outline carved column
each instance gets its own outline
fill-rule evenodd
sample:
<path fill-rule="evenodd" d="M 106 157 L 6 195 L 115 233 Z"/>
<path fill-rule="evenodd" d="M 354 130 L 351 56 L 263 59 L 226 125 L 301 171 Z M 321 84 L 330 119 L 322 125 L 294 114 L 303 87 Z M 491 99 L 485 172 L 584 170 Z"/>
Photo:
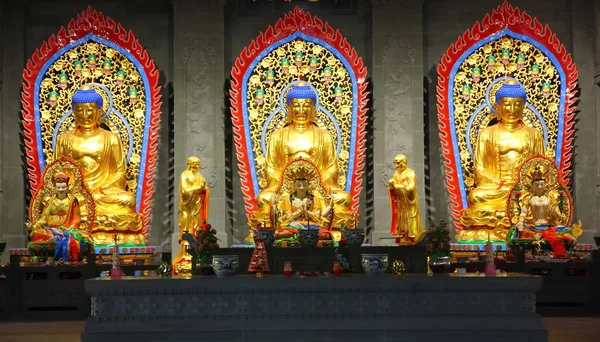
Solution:
<path fill-rule="evenodd" d="M 19 148 L 21 140 L 20 117 L 19 113 L 21 108 L 18 98 L 22 83 L 22 75 L 24 56 L 24 21 L 25 9 L 22 2 L 3 2 L 0 11 L 3 17 L 0 43 L 2 47 L 1 88 L 1 106 L 2 110 L 0 114 L 2 134 L 0 174 L 1 178 L 0 192 L 2 207 L 0 217 L 0 240 L 8 242 L 3 261 L 8 261 L 8 248 L 23 248 L 26 243 L 26 231 L 24 225 L 24 220 L 26 216 L 24 194 L 24 183 L 22 154 Z"/>
<path fill-rule="evenodd" d="M 388 198 L 387 181 L 395 172 L 392 161 L 397 154 L 405 154 L 408 159 L 408 167 L 416 171 L 421 217 L 425 219 L 424 168 L 424 138 L 422 81 L 423 77 L 423 1 L 397 0 L 372 0 L 373 12 L 373 92 L 374 121 L 375 207 L 375 229 L 370 240 L 377 244 L 395 243 L 390 234 L 391 212 Z"/>
<path fill-rule="evenodd" d="M 209 222 L 218 231 L 217 235 L 223 246 L 230 244 L 230 238 L 226 231 L 224 145 L 223 119 L 224 93 L 224 0 L 197 1 L 185 0 L 173 0 L 174 14 L 174 51 L 175 139 L 175 212 L 179 201 L 179 176 L 186 166 L 188 156 L 198 156 L 201 160 L 201 172 L 206 179 L 211 191 L 209 214 Z M 172 250 L 178 251 L 179 228 L 176 223 L 173 229 Z"/>
<path fill-rule="evenodd" d="M 594 37 L 594 51 L 593 55 L 594 59 L 594 80 L 597 86 L 598 87 L 594 87 L 595 113 L 595 118 L 600 112 L 600 2 L 594 0 L 592 4 L 593 18 L 592 30 Z M 596 119 L 595 131 L 596 135 L 596 161 L 597 165 L 596 172 L 596 223 L 600 218 L 600 143 L 598 140 L 600 133 L 600 120 Z M 597 228 L 595 235 L 600 236 L 600 228 Z"/>

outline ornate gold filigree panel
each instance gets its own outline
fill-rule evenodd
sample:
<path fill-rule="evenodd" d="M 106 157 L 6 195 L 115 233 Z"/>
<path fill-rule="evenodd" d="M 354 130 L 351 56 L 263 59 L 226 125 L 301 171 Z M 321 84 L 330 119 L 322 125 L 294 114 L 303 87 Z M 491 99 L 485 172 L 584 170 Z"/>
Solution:
<path fill-rule="evenodd" d="M 504 37 L 498 40 L 494 40 L 478 48 L 461 63 L 454 77 L 453 105 L 457 140 L 466 188 L 469 192 L 474 186 L 472 154 L 480 128 L 496 123 L 493 107 L 496 103 L 495 93 L 507 77 L 517 79 L 527 89 L 527 106 L 524 112 L 524 122 L 542 131 L 546 142 L 546 157 L 554 158 L 558 134 L 558 122 L 560 106 L 560 78 L 557 70 L 548 58 L 537 48 L 531 44 L 521 40 L 509 37 Z"/>
<path fill-rule="evenodd" d="M 265 56 L 252 71 L 249 77 L 246 91 L 250 133 L 259 186 L 263 189 L 266 184 L 264 177 L 265 151 L 271 132 L 287 124 L 286 115 L 282 106 L 290 85 L 300 79 L 310 83 L 318 93 L 318 105 L 316 116 L 319 126 L 326 129 L 332 134 L 338 152 L 339 184 L 345 187 L 350 153 L 353 95 L 352 83 L 348 72 L 340 60 L 330 51 L 315 43 L 299 39 L 283 44 Z"/>
<path fill-rule="evenodd" d="M 41 136 L 46 163 L 51 163 L 53 159 L 53 143 L 57 136 L 72 129 L 74 124 L 71 101 L 74 92 L 83 85 L 91 83 L 103 98 L 103 108 L 106 114 L 103 118 L 104 127 L 119 134 L 123 147 L 123 152 L 128 158 L 127 178 L 129 191 L 135 194 L 142 151 L 146 111 L 146 103 L 143 79 L 134 64 L 125 56 L 113 48 L 93 41 L 90 41 L 75 47 L 63 54 L 49 67 L 40 84 L 39 100 Z"/>

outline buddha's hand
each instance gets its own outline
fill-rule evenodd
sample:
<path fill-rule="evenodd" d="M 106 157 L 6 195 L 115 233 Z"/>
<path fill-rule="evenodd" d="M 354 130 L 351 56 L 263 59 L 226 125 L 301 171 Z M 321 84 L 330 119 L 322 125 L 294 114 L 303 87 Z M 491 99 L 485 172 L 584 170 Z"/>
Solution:
<path fill-rule="evenodd" d="M 395 187 L 395 183 L 393 179 L 389 179 L 391 180 L 388 180 L 388 186 L 391 190 L 392 189 Z"/>
<path fill-rule="evenodd" d="M 519 221 L 516 225 L 516 227 L 518 231 L 522 231 L 524 228 L 524 223 L 521 221 Z"/>

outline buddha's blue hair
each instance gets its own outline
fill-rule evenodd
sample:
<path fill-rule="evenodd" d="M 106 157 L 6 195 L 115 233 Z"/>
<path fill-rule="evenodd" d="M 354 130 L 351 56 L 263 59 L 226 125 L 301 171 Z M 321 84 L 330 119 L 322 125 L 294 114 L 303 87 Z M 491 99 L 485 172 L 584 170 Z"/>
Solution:
<path fill-rule="evenodd" d="M 72 98 L 72 108 L 74 109 L 76 103 L 96 103 L 98 108 L 102 108 L 103 100 L 100 94 L 93 89 L 78 89 L 75 93 Z"/>
<path fill-rule="evenodd" d="M 309 85 L 294 85 L 288 93 L 286 99 L 287 106 L 291 104 L 291 99 L 312 99 L 314 104 L 316 105 L 317 99 L 316 93 L 314 91 Z"/>
<path fill-rule="evenodd" d="M 498 90 L 495 95 L 496 97 L 496 103 L 500 104 L 500 99 L 505 97 L 512 98 L 522 98 L 526 102 L 526 91 L 524 87 L 520 84 L 503 84 Z"/>

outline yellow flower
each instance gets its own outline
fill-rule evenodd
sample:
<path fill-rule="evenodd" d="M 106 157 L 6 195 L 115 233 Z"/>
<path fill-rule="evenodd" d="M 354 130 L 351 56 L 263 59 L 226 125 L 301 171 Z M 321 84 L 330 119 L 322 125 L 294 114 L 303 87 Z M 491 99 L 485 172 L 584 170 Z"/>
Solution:
<path fill-rule="evenodd" d="M 322 50 L 322 47 L 318 45 L 315 45 L 312 50 L 313 54 L 317 55 L 321 54 Z"/>
<path fill-rule="evenodd" d="M 115 50 L 111 49 L 107 49 L 106 53 L 106 57 L 108 58 L 112 58 L 115 54 Z"/>
<path fill-rule="evenodd" d="M 140 158 L 141 159 L 139 154 L 136 153 L 132 154 L 132 155 L 130 159 L 130 163 L 136 163 L 136 164 L 140 162 Z"/>
<path fill-rule="evenodd" d="M 302 41 L 296 41 L 294 45 L 294 49 L 297 51 L 302 51 L 304 48 L 304 42 Z"/>
<path fill-rule="evenodd" d="M 340 175 L 338 178 L 338 183 L 340 187 L 344 188 L 346 184 L 346 179 L 345 175 Z"/>
<path fill-rule="evenodd" d="M 461 160 L 465 161 L 469 159 L 467 158 L 470 158 L 470 155 L 469 151 L 465 149 L 466 150 L 461 151 L 460 154 Z"/>
<path fill-rule="evenodd" d="M 531 49 L 531 45 L 527 43 L 522 43 L 520 47 L 521 51 L 523 52 L 527 52 Z"/>
<path fill-rule="evenodd" d="M 260 78 L 260 76 L 258 75 L 254 75 L 250 77 L 250 84 L 259 85 L 261 83 Z"/>
<path fill-rule="evenodd" d="M 134 111 L 134 117 L 138 119 L 142 119 L 144 116 L 144 111 L 140 109 L 138 109 Z"/>
<path fill-rule="evenodd" d="M 284 49 L 280 47 L 276 51 L 276 53 L 278 57 L 282 57 L 285 56 L 286 53 Z"/>
<path fill-rule="evenodd" d="M 465 180 L 465 185 L 467 185 L 469 187 L 473 187 L 474 185 L 474 179 L 471 177 L 466 177 Z"/>
<path fill-rule="evenodd" d="M 262 166 L 263 165 L 264 165 L 266 161 L 265 157 L 261 154 L 256 157 L 256 162 L 257 164 Z"/>
<path fill-rule="evenodd" d="M 253 108 L 248 110 L 249 112 L 249 117 L 251 120 L 255 120 L 259 116 L 259 112 L 258 110 Z"/>
<path fill-rule="evenodd" d="M 77 59 L 78 55 L 76 51 L 73 49 L 74 50 L 70 50 L 67 54 L 70 59 Z"/>
<path fill-rule="evenodd" d="M 486 54 L 490 54 L 492 51 L 492 46 L 490 44 L 486 44 L 483 48 L 483 52 Z"/>
<path fill-rule="evenodd" d="M 272 63 L 271 58 L 267 58 L 269 57 L 265 58 L 261 61 L 261 66 L 265 68 L 269 68 L 271 64 Z"/>

